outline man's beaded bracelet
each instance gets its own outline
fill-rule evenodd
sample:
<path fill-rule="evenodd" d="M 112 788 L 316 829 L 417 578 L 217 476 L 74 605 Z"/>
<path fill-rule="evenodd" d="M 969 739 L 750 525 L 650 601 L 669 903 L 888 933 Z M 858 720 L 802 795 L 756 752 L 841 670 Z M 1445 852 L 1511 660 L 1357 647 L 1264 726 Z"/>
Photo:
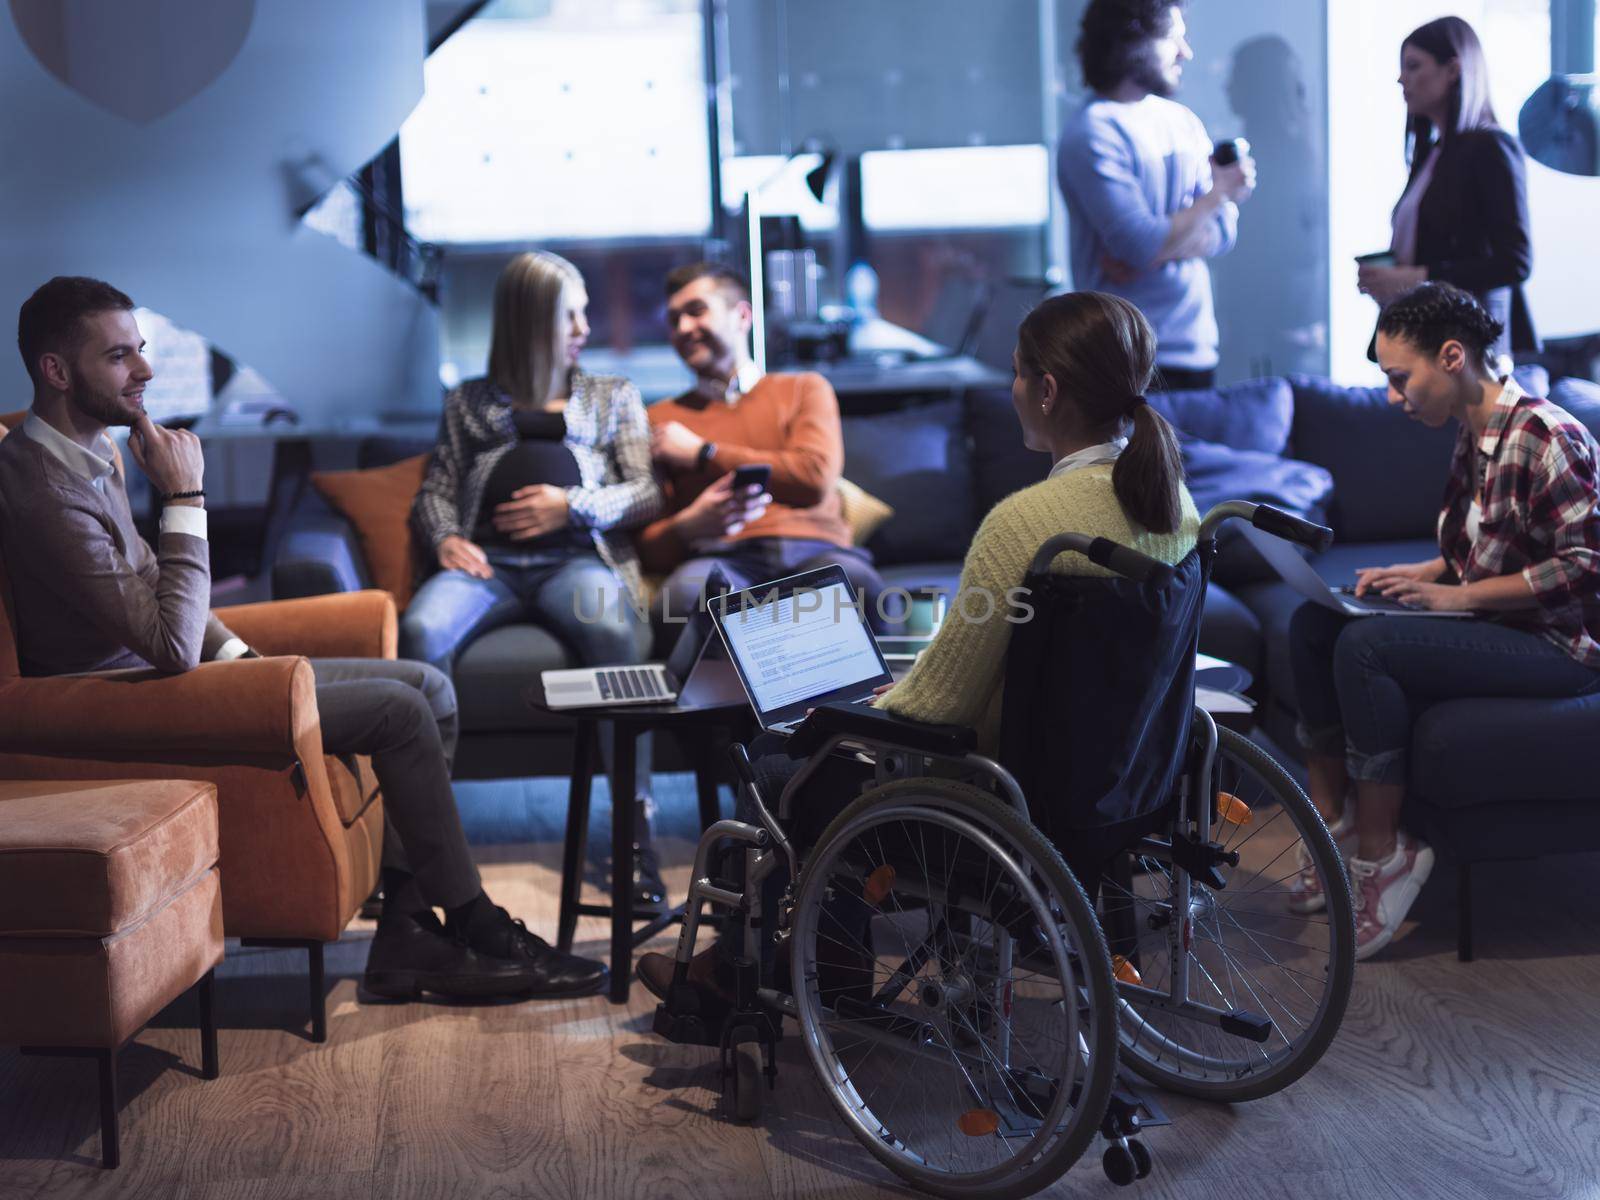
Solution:
<path fill-rule="evenodd" d="M 202 490 L 165 493 L 160 494 L 160 498 L 163 503 L 169 503 L 176 500 L 203 498 L 206 493 Z"/>

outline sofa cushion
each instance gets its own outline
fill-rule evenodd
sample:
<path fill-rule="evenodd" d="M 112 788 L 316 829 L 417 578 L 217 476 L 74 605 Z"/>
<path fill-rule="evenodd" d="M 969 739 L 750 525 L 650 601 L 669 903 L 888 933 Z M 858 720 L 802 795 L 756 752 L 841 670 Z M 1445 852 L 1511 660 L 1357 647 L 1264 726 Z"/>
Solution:
<path fill-rule="evenodd" d="M 1288 381 L 1278 377 L 1251 380 L 1214 389 L 1151 393 L 1148 402 L 1182 433 L 1239 450 L 1275 455 L 1283 453 L 1288 445 L 1295 398 Z"/>
<path fill-rule="evenodd" d="M 496 628 L 469 643 L 457 657 L 452 674 L 457 696 L 460 728 L 465 733 L 547 728 L 566 721 L 532 710 L 526 695 L 543 670 L 572 668 L 581 665 L 555 635 L 540 626 L 519 623 Z M 636 627 L 639 662 L 650 658 L 652 632 L 647 623 Z"/>
<path fill-rule="evenodd" d="M 1024 444 L 1009 390 L 984 389 L 969 393 L 966 404 L 966 428 L 971 449 L 976 508 L 975 517 L 980 520 L 994 505 L 1012 493 L 1046 478 L 1051 466 L 1050 454 L 1027 449 Z M 963 544 L 943 549 L 945 554 L 965 548 Z"/>
<path fill-rule="evenodd" d="M 354 525 L 366 565 L 375 586 L 392 592 L 397 608 L 403 611 L 413 594 L 417 570 L 417 555 L 409 521 L 411 506 L 422 483 L 428 460 L 426 455 L 419 455 L 385 466 L 359 470 L 312 473 L 310 478 L 315 490 Z"/>
<path fill-rule="evenodd" d="M 1234 499 L 1270 504 L 1291 514 L 1322 524 L 1333 489 L 1332 476 L 1322 467 L 1260 451 L 1243 450 L 1187 436 L 1180 439 L 1187 485 L 1201 515 L 1218 503 Z M 1218 556 L 1213 568 L 1213 579 L 1226 586 L 1275 578 L 1274 572 L 1243 537 L 1238 524 L 1225 525 L 1218 537 Z"/>
<path fill-rule="evenodd" d="M 971 464 L 959 401 L 941 401 L 902 411 L 843 418 L 845 473 L 849 479 L 893 508 L 897 516 L 878 530 L 867 546 L 882 564 L 942 558 L 965 548 L 975 527 Z"/>
<path fill-rule="evenodd" d="M 1326 467 L 1334 477 L 1334 495 L 1327 514 L 1340 542 L 1355 542 L 1433 537 L 1457 431 L 1453 422 L 1440 429 L 1429 429 L 1388 404 L 1385 387 L 1342 387 L 1320 377 L 1291 375 L 1295 412 L 1288 451 L 1296 457 Z M 1517 367 L 1515 377 L 1531 394 L 1544 394 L 1547 377 L 1540 366 Z"/>
<path fill-rule="evenodd" d="M 841 478 L 838 487 L 843 518 L 850 531 L 853 544 L 857 546 L 865 545 L 882 525 L 893 517 L 895 511 L 892 507 L 849 480 Z"/>
<path fill-rule="evenodd" d="M 1436 806 L 1449 809 L 1517 801 L 1564 800 L 1595 801 L 1594 747 L 1600 724 L 1600 695 L 1563 699 L 1463 698 L 1431 705 L 1419 715 L 1413 733 L 1409 775 L 1413 790 Z"/>
<path fill-rule="evenodd" d="M 1327 468 L 1333 477 L 1334 493 L 1328 508 L 1328 518 L 1340 543 L 1433 537 L 1455 438 L 1455 428 L 1430 429 L 1388 405 L 1383 388 L 1338 386 L 1322 378 L 1297 375 L 1289 377 L 1294 393 L 1294 420 L 1289 449 L 1295 457 Z"/>
<path fill-rule="evenodd" d="M 1593 435 L 1600 439 L 1600 384 L 1590 380 L 1570 377 L 1558 381 L 1549 391 L 1549 399 L 1586 426 Z"/>
<path fill-rule="evenodd" d="M 218 858 L 216 787 L 212 783 L 175 780 L 102 782 L 0 781 L 0 935 L 107 937 L 138 923 L 215 865 Z"/>

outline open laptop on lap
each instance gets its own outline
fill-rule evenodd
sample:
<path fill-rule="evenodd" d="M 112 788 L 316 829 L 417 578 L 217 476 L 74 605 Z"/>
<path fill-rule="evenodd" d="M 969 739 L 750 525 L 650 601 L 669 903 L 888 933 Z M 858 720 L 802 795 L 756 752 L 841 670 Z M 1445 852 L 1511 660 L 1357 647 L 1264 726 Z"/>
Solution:
<path fill-rule="evenodd" d="M 876 689 L 893 678 L 842 568 L 829 566 L 725 595 L 712 603 L 712 618 L 763 730 L 791 734 L 811 708 L 826 702 L 870 702 Z"/>
<path fill-rule="evenodd" d="M 543 671 L 541 675 L 546 704 L 550 709 L 641 704 L 675 704 L 681 708 L 711 707 L 736 701 L 742 696 L 742 688 L 715 633 L 711 613 L 702 607 L 691 615 L 666 662 Z M 716 597 L 730 585 L 720 570 L 712 569 L 706 585 L 707 594 Z"/>
<path fill-rule="evenodd" d="M 1273 568 L 1285 582 L 1306 598 L 1322 606 L 1351 617 L 1380 616 L 1454 618 L 1472 618 L 1475 614 L 1463 611 L 1437 611 L 1408 607 L 1393 599 L 1377 594 L 1355 597 L 1353 588 L 1329 585 L 1289 542 L 1241 523 L 1240 532 Z"/>

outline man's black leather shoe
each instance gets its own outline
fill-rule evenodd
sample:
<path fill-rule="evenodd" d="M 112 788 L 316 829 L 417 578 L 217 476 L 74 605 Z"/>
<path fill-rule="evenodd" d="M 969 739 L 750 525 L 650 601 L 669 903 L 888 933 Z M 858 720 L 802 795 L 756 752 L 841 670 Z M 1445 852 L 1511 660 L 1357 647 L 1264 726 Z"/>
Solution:
<path fill-rule="evenodd" d="M 425 993 L 458 998 L 486 998 L 529 995 L 582 995 L 593 991 L 606 980 L 605 966 L 558 953 L 546 946 L 547 956 L 539 956 L 520 946 L 508 953 L 498 954 L 450 933 L 431 913 L 404 915 L 388 913 L 381 918 L 370 951 L 362 987 L 371 994 L 390 999 L 414 999 Z"/>
<path fill-rule="evenodd" d="M 468 944 L 480 954 L 497 960 L 518 963 L 530 983 L 526 990 L 536 997 L 584 996 L 603 990 L 609 973 L 604 963 L 560 951 L 529 931 L 521 920 L 512 918 L 503 908 L 489 905 L 489 910 L 464 932 Z"/>

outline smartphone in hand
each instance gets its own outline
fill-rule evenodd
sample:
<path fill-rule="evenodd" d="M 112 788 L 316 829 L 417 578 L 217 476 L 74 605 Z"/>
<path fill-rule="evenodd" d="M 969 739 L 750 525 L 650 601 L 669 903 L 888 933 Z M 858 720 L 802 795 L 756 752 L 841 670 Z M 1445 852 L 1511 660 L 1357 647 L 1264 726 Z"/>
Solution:
<path fill-rule="evenodd" d="M 764 492 L 770 480 L 771 468 L 769 464 L 750 464 L 736 468 L 733 473 L 732 488 L 736 494 L 741 493 L 753 486 Z"/>

